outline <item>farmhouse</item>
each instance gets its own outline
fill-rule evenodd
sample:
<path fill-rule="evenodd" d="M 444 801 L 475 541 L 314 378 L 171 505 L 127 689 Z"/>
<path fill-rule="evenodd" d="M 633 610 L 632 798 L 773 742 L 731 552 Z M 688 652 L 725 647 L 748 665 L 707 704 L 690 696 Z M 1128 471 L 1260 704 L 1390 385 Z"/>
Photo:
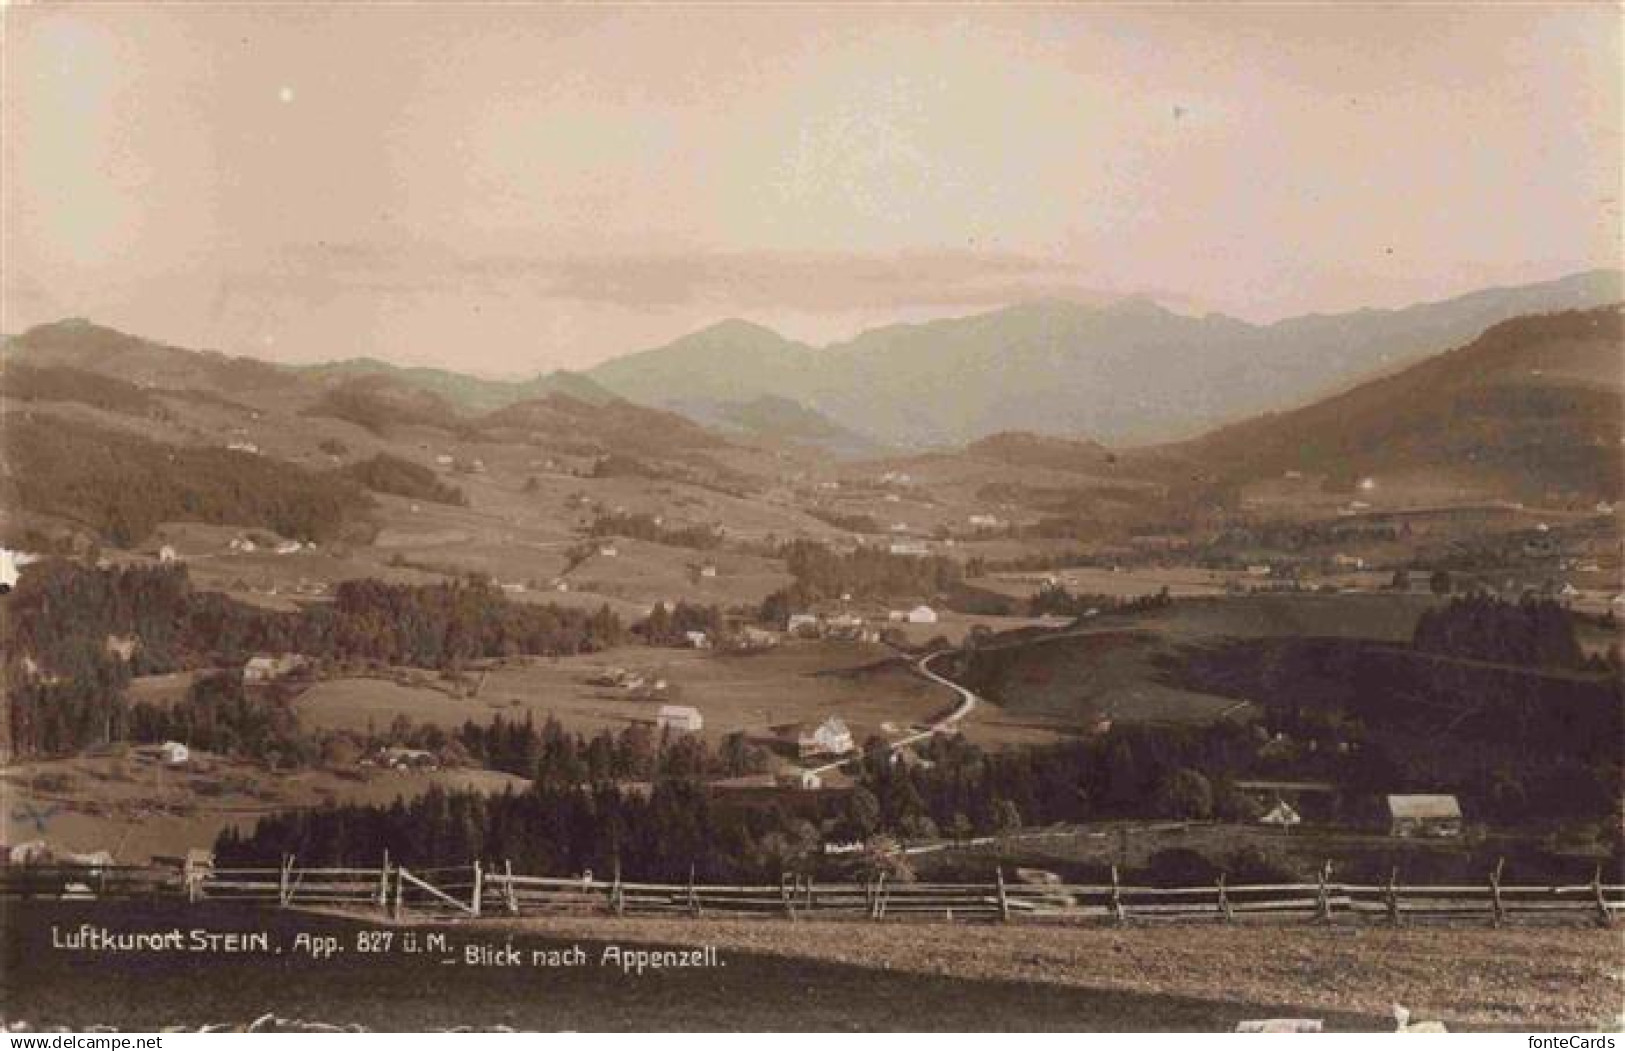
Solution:
<path fill-rule="evenodd" d="M 173 563 L 179 560 L 178 554 L 175 548 L 170 545 L 162 545 L 158 552 L 158 558 L 161 563 Z"/>
<path fill-rule="evenodd" d="M 676 705 L 663 705 L 659 711 L 657 719 L 657 728 L 685 732 L 699 732 L 703 727 L 703 718 L 701 713 L 696 707 Z"/>
<path fill-rule="evenodd" d="M 258 655 L 248 660 L 243 670 L 243 680 L 245 684 L 260 684 L 272 682 L 308 665 L 308 659 L 301 654 L 283 654 L 276 656 Z"/>
<path fill-rule="evenodd" d="M 1456 796 L 1444 794 L 1416 794 L 1412 795 L 1390 795 L 1387 800 L 1391 821 L 1390 834 L 1397 837 L 1458 837 L 1462 830 L 1462 814 Z"/>
<path fill-rule="evenodd" d="M 923 557 L 929 554 L 929 549 L 923 541 L 900 541 L 889 544 L 889 553 L 893 555 L 916 557 Z"/>
<path fill-rule="evenodd" d="M 189 761 L 189 748 L 184 744 L 173 741 L 167 741 L 159 746 L 158 752 L 160 760 L 164 765 L 173 767 L 186 765 Z"/>
<path fill-rule="evenodd" d="M 701 566 L 699 570 L 699 575 L 703 578 L 715 578 L 718 574 L 717 566 L 713 564 L 708 563 Z"/>
<path fill-rule="evenodd" d="M 711 647 L 711 642 L 709 636 L 705 631 L 691 630 L 684 633 L 685 644 L 690 648 L 697 649 L 707 649 Z"/>
<path fill-rule="evenodd" d="M 815 755 L 843 755 L 854 750 L 853 737 L 848 727 L 837 717 L 831 716 L 810 733 L 799 735 L 798 740 L 798 752 L 803 758 Z"/>
<path fill-rule="evenodd" d="M 812 634 L 817 632 L 821 626 L 817 615 L 808 613 L 800 614 L 792 614 L 787 618 L 786 631 L 792 634 Z"/>
<path fill-rule="evenodd" d="M 934 624 L 938 622 L 938 615 L 935 610 L 926 605 L 920 605 L 909 611 L 907 615 L 907 621 L 912 624 Z"/>

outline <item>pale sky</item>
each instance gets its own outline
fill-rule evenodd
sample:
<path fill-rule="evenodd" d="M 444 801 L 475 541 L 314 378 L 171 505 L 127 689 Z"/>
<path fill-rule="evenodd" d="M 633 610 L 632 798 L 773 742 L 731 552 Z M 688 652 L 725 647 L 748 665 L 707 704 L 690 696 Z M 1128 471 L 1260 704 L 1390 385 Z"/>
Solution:
<path fill-rule="evenodd" d="M 1621 262 L 1621 8 L 1610 4 L 1358 6 L 658 7 L 130 5 L 6 7 L 0 97 L 0 332 L 76 315 L 170 342 L 294 362 L 363 355 L 505 376 L 584 366 L 738 315 L 818 343 L 869 325 L 982 310 L 1029 298 L 1149 294 L 1175 309 L 1222 311 L 1252 320 L 1424 300 Z"/>

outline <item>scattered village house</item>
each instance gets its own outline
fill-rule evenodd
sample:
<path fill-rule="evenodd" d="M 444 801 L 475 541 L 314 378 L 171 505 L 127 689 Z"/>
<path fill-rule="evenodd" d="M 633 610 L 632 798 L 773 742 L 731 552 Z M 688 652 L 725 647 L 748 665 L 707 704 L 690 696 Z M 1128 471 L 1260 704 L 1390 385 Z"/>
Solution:
<path fill-rule="evenodd" d="M 685 642 L 688 647 L 695 649 L 708 649 L 711 645 L 710 639 L 706 631 L 691 630 L 684 633 Z"/>
<path fill-rule="evenodd" d="M 402 770 L 425 769 L 436 769 L 439 765 L 436 756 L 430 751 L 401 747 L 389 747 L 381 750 L 379 754 L 379 765 L 391 769 Z"/>
<path fill-rule="evenodd" d="M 938 616 L 935 610 L 925 605 L 920 605 L 909 611 L 907 615 L 908 622 L 912 624 L 934 624 L 938 622 Z"/>
<path fill-rule="evenodd" d="M 663 705 L 658 712 L 657 727 L 662 730 L 669 729 L 681 732 L 699 732 L 703 727 L 703 718 L 699 710 L 693 706 L 671 705 Z"/>
<path fill-rule="evenodd" d="M 182 766 L 187 764 L 190 758 L 189 749 L 187 745 L 174 741 L 167 741 L 159 746 L 158 752 L 161 762 L 166 766 Z"/>
<path fill-rule="evenodd" d="M 1390 834 L 1397 837 L 1455 837 L 1461 834 L 1463 825 L 1461 809 L 1455 796 L 1444 794 L 1413 794 L 1409 795 L 1390 795 L 1387 800 L 1391 821 Z"/>
<path fill-rule="evenodd" d="M 816 614 L 804 613 L 800 614 L 791 614 L 787 620 L 786 631 L 792 634 L 805 634 L 816 633 L 820 626 L 819 618 Z"/>

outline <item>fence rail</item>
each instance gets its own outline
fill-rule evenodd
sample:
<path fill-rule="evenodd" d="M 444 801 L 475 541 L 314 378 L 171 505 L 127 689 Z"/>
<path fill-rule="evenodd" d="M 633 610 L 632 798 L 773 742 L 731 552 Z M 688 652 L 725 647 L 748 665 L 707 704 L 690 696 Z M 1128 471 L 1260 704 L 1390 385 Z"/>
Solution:
<path fill-rule="evenodd" d="M 765 885 L 666 884 L 514 874 L 509 864 L 414 869 L 385 862 L 377 868 L 304 868 L 288 856 L 276 868 L 171 868 L 70 865 L 0 867 L 0 897 L 90 899 L 177 896 L 192 900 L 274 903 L 282 907 L 315 906 L 380 913 L 394 918 L 569 915 L 728 916 L 1048 922 L 1297 919 L 1325 922 L 1479 921 L 1499 925 L 1517 920 L 1592 922 L 1609 926 L 1625 908 L 1625 885 L 1603 883 L 1600 868 L 1591 883 L 1543 886 L 1503 885 L 1499 866 L 1483 884 L 1421 885 L 1398 883 L 1397 873 L 1384 884 L 1333 883 L 1329 866 L 1314 883 L 1228 884 L 1223 877 L 1209 885 L 1151 887 L 1113 881 L 1105 884 L 1011 883 L 999 869 L 993 883 L 905 883 L 880 878 L 866 882 L 820 883 L 797 877 Z"/>

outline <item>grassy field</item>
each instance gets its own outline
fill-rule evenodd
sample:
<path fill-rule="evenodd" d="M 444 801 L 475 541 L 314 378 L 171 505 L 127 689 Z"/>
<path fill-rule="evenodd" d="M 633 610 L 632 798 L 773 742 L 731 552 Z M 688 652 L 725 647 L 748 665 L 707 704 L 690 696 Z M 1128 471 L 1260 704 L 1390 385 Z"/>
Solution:
<path fill-rule="evenodd" d="M 290 808 L 322 806 L 330 802 L 387 804 L 399 797 L 414 797 L 434 785 L 497 792 L 508 786 L 522 787 L 528 782 L 508 775 L 484 770 L 400 771 L 372 769 L 272 772 L 260 765 L 195 751 L 187 768 L 164 768 L 150 748 L 122 747 L 68 758 L 13 764 L 0 777 L 0 789 L 8 805 L 0 818 L 0 842 L 13 845 L 43 838 L 56 848 L 77 852 L 110 851 L 120 863 L 142 863 L 155 854 L 179 854 L 192 847 L 211 847 L 218 834 L 229 825 L 246 830 L 264 813 Z"/>
<path fill-rule="evenodd" d="M 1395 1000 L 1455 1028 L 1586 1029 L 1617 1025 L 1619 938 L 1601 931 L 1363 931 L 1245 928 L 1052 929 L 768 921 L 564 919 L 449 925 L 447 951 L 425 955 L 356 953 L 356 934 L 371 924 L 308 914 L 186 904 L 6 902 L 0 924 L 7 932 L 0 983 L 6 1014 L 37 1027 L 107 1025 L 134 1030 L 246 1022 L 264 1014 L 391 1031 L 504 1025 L 523 1030 L 1014 1031 L 1228 1031 L 1244 1018 L 1321 1017 L 1330 1030 L 1389 1029 L 1388 1005 Z M 282 954 L 122 954 L 91 959 L 51 946 L 50 929 L 72 930 L 84 922 L 121 931 L 267 931 Z M 602 963 L 604 947 L 715 947 L 718 966 L 629 974 Z M 514 946 L 528 962 L 533 951 L 581 947 L 587 964 L 575 967 L 477 967 L 461 961 L 466 945 Z M 337 937 L 347 951 L 327 961 L 292 951 L 299 933 Z"/>
<path fill-rule="evenodd" d="M 916 675 L 884 646 L 851 643 L 795 641 L 761 652 L 738 654 L 641 646 L 554 660 L 513 661 L 488 673 L 477 697 L 457 697 L 439 690 L 402 686 L 384 679 L 340 679 L 318 684 L 296 701 L 301 718 L 314 728 L 364 729 L 369 721 L 381 729 L 397 714 L 453 728 L 470 719 L 484 723 L 499 714 L 510 719 L 555 717 L 574 732 L 618 731 L 638 721 L 652 721 L 663 702 L 698 706 L 705 719 L 704 736 L 715 741 L 737 730 L 760 735 L 771 725 L 841 716 L 860 740 L 869 733 L 885 736 L 887 724 L 897 729 L 930 716 L 949 699 L 948 692 Z M 666 690 L 646 695 L 589 681 L 614 668 L 623 668 L 666 683 Z"/>

